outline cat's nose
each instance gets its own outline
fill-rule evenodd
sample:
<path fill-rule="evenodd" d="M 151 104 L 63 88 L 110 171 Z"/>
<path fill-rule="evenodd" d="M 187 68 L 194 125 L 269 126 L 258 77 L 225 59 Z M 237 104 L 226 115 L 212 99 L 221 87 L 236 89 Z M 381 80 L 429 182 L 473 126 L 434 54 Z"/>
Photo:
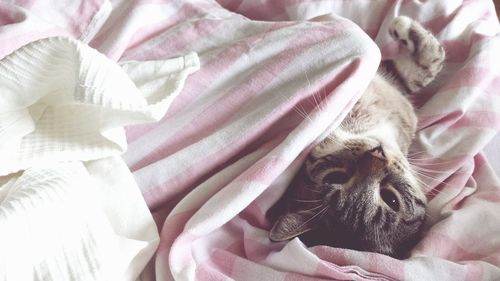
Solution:
<path fill-rule="evenodd" d="M 360 172 L 368 176 L 373 176 L 382 173 L 385 169 L 388 162 L 384 151 L 382 146 L 378 146 L 365 152 L 365 153 L 359 160 L 358 165 L 359 163 Z"/>
<path fill-rule="evenodd" d="M 386 156 L 384 152 L 383 147 L 380 145 L 368 151 L 368 153 L 372 156 L 381 160 L 386 160 Z"/>

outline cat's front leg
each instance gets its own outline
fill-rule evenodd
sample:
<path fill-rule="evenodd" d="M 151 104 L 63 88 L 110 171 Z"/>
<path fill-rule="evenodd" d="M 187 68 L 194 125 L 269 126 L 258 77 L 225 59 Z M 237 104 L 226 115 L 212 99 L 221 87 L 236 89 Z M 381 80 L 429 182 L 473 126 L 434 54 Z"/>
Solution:
<path fill-rule="evenodd" d="M 445 51 L 439 42 L 432 33 L 427 30 L 418 22 L 406 16 L 399 16 L 392 20 L 389 29 L 389 34 L 403 46 L 408 51 L 408 55 L 399 57 L 393 60 L 388 62 L 387 70 L 396 76 L 399 83 L 410 93 L 417 91 L 424 87 L 433 81 L 442 68 L 445 57 Z"/>

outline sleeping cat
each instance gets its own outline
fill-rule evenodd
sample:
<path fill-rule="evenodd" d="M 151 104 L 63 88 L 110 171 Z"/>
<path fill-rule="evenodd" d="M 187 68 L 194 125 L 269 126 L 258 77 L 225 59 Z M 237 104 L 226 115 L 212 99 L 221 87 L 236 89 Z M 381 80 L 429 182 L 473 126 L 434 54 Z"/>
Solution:
<path fill-rule="evenodd" d="M 415 92 L 430 83 L 440 71 L 445 57 L 444 50 L 436 38 L 418 23 L 406 16 L 399 16 L 392 21 L 388 33 L 403 46 L 407 55 L 384 62 L 365 92 L 339 127 L 314 148 L 285 194 L 268 213 L 275 221 L 269 235 L 271 241 L 285 241 L 297 236 L 308 245 L 327 245 L 381 253 L 401 258 L 418 241 L 425 216 L 426 198 L 406 158 L 409 147 L 415 134 L 417 119 L 411 104 L 405 95 Z"/>

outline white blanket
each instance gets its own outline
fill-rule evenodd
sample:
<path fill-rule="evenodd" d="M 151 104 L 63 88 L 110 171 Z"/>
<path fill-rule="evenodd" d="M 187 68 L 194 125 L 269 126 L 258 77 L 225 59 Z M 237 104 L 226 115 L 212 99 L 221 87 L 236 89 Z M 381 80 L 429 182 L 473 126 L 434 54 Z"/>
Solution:
<path fill-rule="evenodd" d="M 172 60 L 125 63 L 122 68 L 93 49 L 74 40 L 63 38 L 49 38 L 29 44 L 0 61 L 0 280 L 135 280 L 154 253 L 159 241 L 158 230 L 129 170 L 119 156 L 126 150 L 125 125 L 159 120 L 163 116 L 174 97 L 179 93 L 187 76 L 199 68 L 198 56 L 193 53 Z"/>

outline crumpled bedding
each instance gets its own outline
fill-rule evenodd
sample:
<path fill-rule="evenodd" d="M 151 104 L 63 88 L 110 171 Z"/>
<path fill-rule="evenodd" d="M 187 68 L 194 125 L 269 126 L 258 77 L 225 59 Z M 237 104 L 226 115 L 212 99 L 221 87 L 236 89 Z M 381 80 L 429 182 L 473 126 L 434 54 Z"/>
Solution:
<path fill-rule="evenodd" d="M 75 40 L 62 37 L 54 37 L 36 41 L 20 48 L 0 61 L 0 188 L 0 280 L 136 280 L 155 252 L 159 242 L 158 230 L 128 167 L 119 156 L 127 147 L 124 125 L 157 121 L 164 115 L 171 102 L 180 91 L 187 76 L 199 68 L 198 56 L 194 53 L 169 60 L 125 63 L 122 68 L 91 48 Z M 146 81 L 150 82 L 146 89 L 142 83 Z"/>
<path fill-rule="evenodd" d="M 126 129 L 128 149 L 123 158 L 132 172 L 160 231 L 160 243 L 155 256 L 141 276 L 142 280 L 493 280 L 500 279 L 500 182 L 481 150 L 500 129 L 500 101 L 497 91 L 500 79 L 498 23 L 492 2 L 484 0 L 446 1 L 431 0 L 371 1 L 314 0 L 308 1 L 194 0 L 144 0 L 140 1 L 59 1 L 50 5 L 37 1 L 19 2 L 19 7 L 0 3 L 0 11 L 6 20 L 0 30 L 0 41 L 9 43 L 0 47 L 1 56 L 32 40 L 51 35 L 65 35 L 78 38 L 117 62 L 170 58 L 194 51 L 200 56 L 201 69 L 187 78 L 185 87 L 162 119 L 156 124 L 130 126 Z M 419 173 L 430 200 L 425 236 L 405 261 L 377 254 L 320 246 L 307 248 L 297 239 L 284 243 L 271 243 L 267 236 L 271 223 L 265 219 L 265 212 L 281 195 L 313 145 L 337 125 L 366 88 L 380 60 L 398 55 L 398 46 L 387 35 L 387 24 L 398 15 L 409 15 L 434 32 L 447 51 L 445 67 L 439 78 L 414 99 L 418 107 L 419 129 L 410 157 Z M 307 19 L 333 12 L 329 20 L 311 22 Z"/>

